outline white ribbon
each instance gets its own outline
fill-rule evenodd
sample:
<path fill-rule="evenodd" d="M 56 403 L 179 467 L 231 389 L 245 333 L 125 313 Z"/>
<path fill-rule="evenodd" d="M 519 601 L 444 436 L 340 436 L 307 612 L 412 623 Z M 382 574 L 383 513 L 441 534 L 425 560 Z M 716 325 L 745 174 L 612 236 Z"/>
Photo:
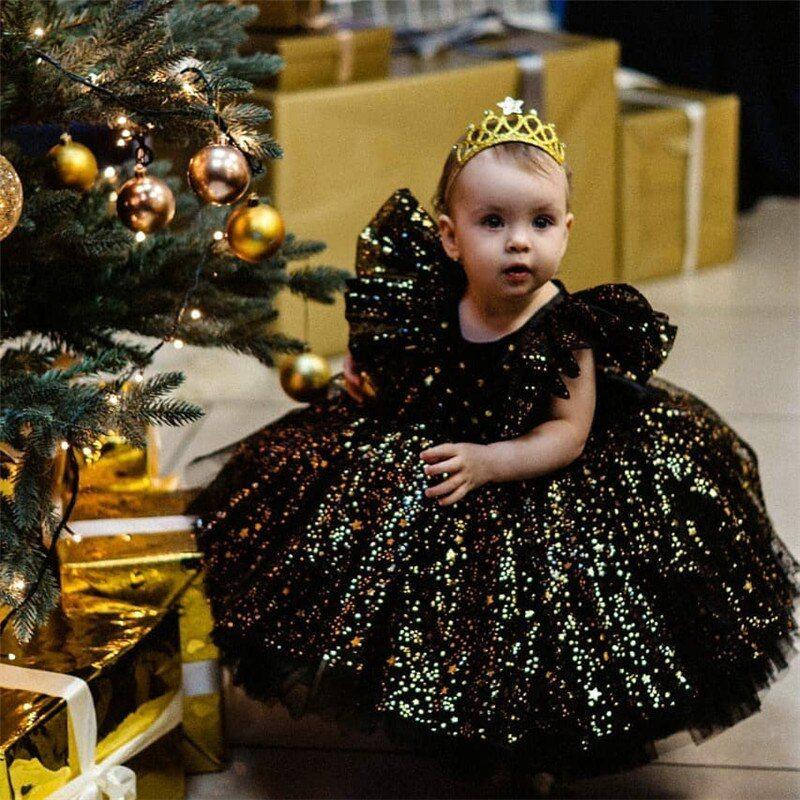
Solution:
<path fill-rule="evenodd" d="M 151 534 L 174 531 L 193 530 L 197 516 L 176 515 L 170 516 L 83 520 L 71 523 L 70 527 L 73 532 L 83 537 L 98 537 L 123 534 Z"/>
<path fill-rule="evenodd" d="M 702 204 L 705 120 L 706 110 L 703 102 L 668 95 L 657 92 L 648 92 L 646 88 L 639 89 L 626 89 L 620 94 L 623 100 L 656 107 L 673 107 L 683 110 L 689 122 L 689 135 L 686 147 L 687 167 L 684 189 L 685 199 L 685 238 L 682 268 L 684 272 L 692 272 L 697 268 L 698 258 L 700 225 Z"/>
<path fill-rule="evenodd" d="M 0 664 L 0 686 L 9 689 L 41 693 L 62 698 L 66 701 L 69 716 L 75 737 L 80 774 L 48 796 L 52 800 L 97 800 L 103 791 L 111 800 L 136 800 L 135 774 L 128 768 L 119 765 L 139 753 L 182 722 L 182 690 L 177 691 L 161 715 L 145 730 L 118 748 L 100 763 L 96 763 L 97 723 L 94 704 L 88 684 L 82 679 L 71 675 L 32 668 Z"/>

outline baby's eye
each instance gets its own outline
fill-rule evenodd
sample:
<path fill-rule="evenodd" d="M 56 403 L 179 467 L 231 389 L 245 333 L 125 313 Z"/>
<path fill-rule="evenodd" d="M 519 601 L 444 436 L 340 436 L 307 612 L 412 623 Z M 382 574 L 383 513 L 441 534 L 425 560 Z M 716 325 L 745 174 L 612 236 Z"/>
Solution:
<path fill-rule="evenodd" d="M 534 220 L 534 226 L 541 228 L 543 228 L 553 224 L 553 221 L 548 217 L 544 215 L 538 215 Z M 544 221 L 544 225 L 540 225 L 537 223 Z"/>
<path fill-rule="evenodd" d="M 491 228 L 496 228 L 501 226 L 503 222 L 501 218 L 496 214 L 487 214 L 482 220 L 482 224 L 486 225 Z"/>

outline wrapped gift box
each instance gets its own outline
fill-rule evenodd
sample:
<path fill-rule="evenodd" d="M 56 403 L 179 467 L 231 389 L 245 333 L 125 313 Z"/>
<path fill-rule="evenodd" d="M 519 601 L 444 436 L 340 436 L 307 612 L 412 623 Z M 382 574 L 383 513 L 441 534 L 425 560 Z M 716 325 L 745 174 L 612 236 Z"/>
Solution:
<path fill-rule="evenodd" d="M 277 53 L 284 61 L 284 68 L 269 80 L 268 88 L 289 91 L 384 78 L 388 75 L 392 42 L 392 31 L 386 27 L 362 30 L 350 30 L 344 29 L 331 32 L 307 33 L 291 36 L 279 36 L 263 33 L 252 33 L 249 40 L 241 49 L 243 54 L 258 52 Z"/>
<path fill-rule="evenodd" d="M 62 589 L 65 594 L 78 593 L 99 598 L 108 597 L 142 605 L 155 606 L 175 602 L 179 608 L 181 659 L 183 666 L 184 703 L 183 744 L 184 764 L 188 773 L 213 771 L 223 768 L 225 760 L 222 732 L 223 724 L 217 649 L 210 639 L 213 623 L 210 607 L 203 590 L 202 566 L 194 535 L 194 518 L 187 516 L 158 516 L 76 521 L 69 526 L 75 535 L 59 543 Z"/>
<path fill-rule="evenodd" d="M 722 95 L 670 86 L 625 89 L 620 94 L 618 203 L 619 211 L 619 279 L 631 282 L 683 272 L 730 261 L 735 256 L 738 182 L 739 123 L 740 104 L 737 95 Z"/>
<path fill-rule="evenodd" d="M 258 15 L 246 26 L 252 30 L 287 31 L 307 28 L 313 25 L 323 11 L 324 0 L 281 0 L 277 2 L 273 0 L 248 0 L 242 4 L 257 7 Z M 220 2 L 230 2 L 230 0 L 216 0 Z"/>
<path fill-rule="evenodd" d="M 181 675 L 177 607 L 141 607 L 115 600 L 74 594 L 67 596 L 30 642 L 21 646 L 7 629 L 3 639 L 0 666 L 0 711 L 2 715 L 0 795 L 4 800 L 37 800 L 46 797 L 78 797 L 92 783 L 101 783 L 110 768 L 128 761 L 181 723 Z M 175 797 L 182 797 L 180 781 Z"/>
<path fill-rule="evenodd" d="M 353 265 L 358 234 L 387 197 L 397 188 L 407 187 L 428 207 L 449 149 L 468 124 L 507 95 L 526 97 L 548 121 L 552 121 L 567 144 L 567 160 L 575 172 L 572 205 L 576 218 L 562 272 L 572 289 L 613 279 L 615 267 L 615 146 L 617 99 L 613 76 L 618 60 L 618 45 L 613 42 L 550 34 L 515 34 L 502 58 L 503 40 L 495 40 L 480 53 L 448 51 L 428 60 L 409 55 L 393 55 L 388 79 L 301 91 L 256 91 L 255 101 L 269 105 L 273 112 L 272 131 L 287 155 L 270 166 L 265 190 L 297 236 L 325 241 L 328 250 L 316 261 L 346 268 Z M 309 338 L 312 350 L 323 355 L 341 353 L 347 347 L 347 327 L 341 298 L 333 304 L 313 304 L 309 316 Z M 274 328 L 287 335 L 304 339 L 302 298 L 283 292 L 275 299 L 279 317 Z"/>

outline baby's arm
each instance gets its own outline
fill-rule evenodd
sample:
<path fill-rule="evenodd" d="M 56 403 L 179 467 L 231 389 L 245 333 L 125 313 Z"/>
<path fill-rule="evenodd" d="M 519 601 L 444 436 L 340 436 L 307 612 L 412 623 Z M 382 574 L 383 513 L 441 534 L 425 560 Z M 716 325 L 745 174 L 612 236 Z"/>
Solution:
<path fill-rule="evenodd" d="M 554 398 L 551 407 L 551 418 L 520 437 L 487 445 L 493 464 L 493 482 L 501 482 L 533 478 L 555 471 L 574 461 L 582 452 L 593 421 L 596 398 L 594 357 L 590 347 L 572 351 L 581 371 L 577 378 L 562 377 L 570 395 L 568 399 Z"/>

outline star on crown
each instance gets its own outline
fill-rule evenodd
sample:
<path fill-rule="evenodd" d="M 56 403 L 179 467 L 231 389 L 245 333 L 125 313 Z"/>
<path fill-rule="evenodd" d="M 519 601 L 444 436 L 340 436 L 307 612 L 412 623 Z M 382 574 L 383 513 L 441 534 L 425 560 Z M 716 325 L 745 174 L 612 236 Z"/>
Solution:
<path fill-rule="evenodd" d="M 501 110 L 504 115 L 517 114 L 523 113 L 523 100 L 520 100 L 507 96 L 503 101 L 496 104 Z"/>

